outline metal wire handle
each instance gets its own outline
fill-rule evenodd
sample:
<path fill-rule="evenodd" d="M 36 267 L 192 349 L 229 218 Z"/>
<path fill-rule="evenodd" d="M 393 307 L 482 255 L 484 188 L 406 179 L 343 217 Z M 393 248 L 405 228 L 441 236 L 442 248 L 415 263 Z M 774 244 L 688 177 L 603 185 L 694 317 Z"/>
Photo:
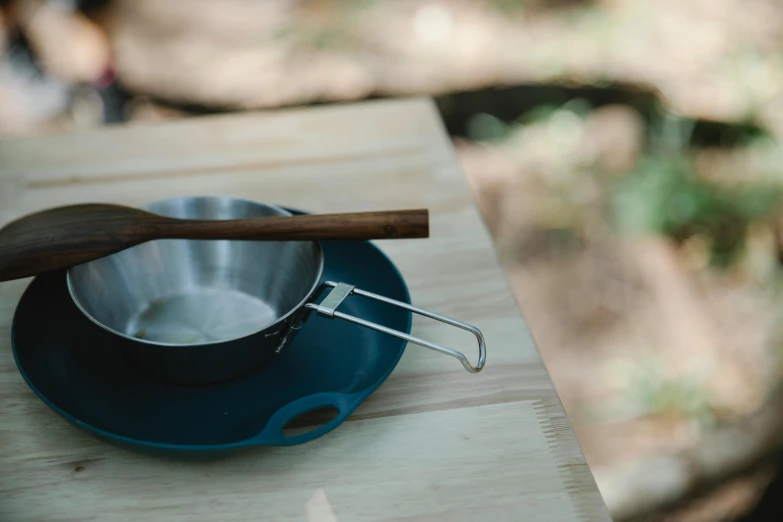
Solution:
<path fill-rule="evenodd" d="M 469 373 L 479 373 L 483 368 L 486 361 L 486 350 L 484 337 L 480 330 L 476 327 L 460 321 L 392 299 L 358 289 L 351 285 L 328 281 L 323 284 L 333 288 L 320 304 L 308 303 L 305 306 L 323 316 L 330 318 L 338 318 L 390 335 L 394 336 L 458 359 Z M 476 366 L 472 365 L 464 354 L 456 350 L 438 345 L 430 342 L 384 326 L 336 311 L 338 307 L 348 296 L 353 294 L 365 297 L 403 308 L 415 313 L 467 330 L 476 336 L 479 346 L 479 357 Z"/>

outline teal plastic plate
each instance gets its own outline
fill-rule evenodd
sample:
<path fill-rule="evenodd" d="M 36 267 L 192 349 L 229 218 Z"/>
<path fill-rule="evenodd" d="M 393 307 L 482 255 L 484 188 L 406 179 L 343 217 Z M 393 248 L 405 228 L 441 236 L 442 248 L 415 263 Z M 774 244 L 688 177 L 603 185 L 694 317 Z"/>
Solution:
<path fill-rule="evenodd" d="M 39 398 L 65 419 L 99 438 L 132 450 L 166 456 L 217 457 L 246 447 L 302 444 L 335 430 L 393 371 L 405 349 L 406 341 L 349 323 L 312 314 L 291 345 L 251 375 L 223 384 L 204 386 L 178 386 L 155 379 L 128 364 L 112 336 L 86 319 L 72 302 L 66 288 L 64 271 L 34 278 L 17 307 L 12 327 L 13 351 L 19 371 Z M 411 300 L 403 278 L 390 260 L 370 242 L 323 241 L 325 260 L 323 280 L 340 281 L 408 304 Z M 353 295 L 342 304 L 340 310 L 409 334 L 412 317 L 410 311 Z M 285 436 L 283 428 L 304 414 L 327 408 L 337 410 L 335 418 L 307 433 Z"/>

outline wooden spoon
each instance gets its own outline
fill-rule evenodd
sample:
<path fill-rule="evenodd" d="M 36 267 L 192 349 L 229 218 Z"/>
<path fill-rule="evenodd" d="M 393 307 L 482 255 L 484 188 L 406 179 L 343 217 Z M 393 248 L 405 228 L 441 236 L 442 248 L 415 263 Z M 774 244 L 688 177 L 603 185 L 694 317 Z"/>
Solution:
<path fill-rule="evenodd" d="M 109 255 L 150 240 L 173 239 L 217 240 L 221 239 L 299 241 L 322 240 L 354 240 L 424 238 L 429 236 L 428 209 L 354 213 L 265 217 L 231 220 L 193 220 L 169 218 L 134 208 L 111 204 L 80 204 L 54 208 L 25 216 L 0 229 L 0 281 L 23 278 L 80 264 Z"/>

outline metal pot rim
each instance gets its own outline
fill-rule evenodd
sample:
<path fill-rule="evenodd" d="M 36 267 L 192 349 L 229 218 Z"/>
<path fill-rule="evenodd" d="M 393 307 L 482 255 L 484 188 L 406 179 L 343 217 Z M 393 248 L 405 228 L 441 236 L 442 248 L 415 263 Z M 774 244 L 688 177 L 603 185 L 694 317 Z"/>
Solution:
<path fill-rule="evenodd" d="M 66 284 L 71 300 L 84 316 L 92 322 L 112 334 L 128 340 L 132 342 L 154 346 L 185 348 L 218 345 L 233 342 L 253 336 L 285 321 L 305 306 L 312 296 L 321 285 L 321 280 L 324 268 L 324 260 L 323 249 L 319 241 L 313 241 L 318 251 L 318 270 L 313 284 L 308 292 L 300 302 L 273 322 L 262 326 L 250 333 L 234 338 L 216 341 L 190 344 L 180 344 L 159 342 L 142 339 L 119 332 L 97 320 L 80 304 L 73 290 L 69 268 L 66 272 Z M 261 205 L 278 210 L 281 214 L 291 216 L 291 212 L 277 205 L 240 197 L 217 195 L 194 195 L 169 198 L 157 200 L 138 207 L 146 210 L 149 206 L 159 203 L 187 199 L 228 199 L 245 202 L 256 205 Z"/>

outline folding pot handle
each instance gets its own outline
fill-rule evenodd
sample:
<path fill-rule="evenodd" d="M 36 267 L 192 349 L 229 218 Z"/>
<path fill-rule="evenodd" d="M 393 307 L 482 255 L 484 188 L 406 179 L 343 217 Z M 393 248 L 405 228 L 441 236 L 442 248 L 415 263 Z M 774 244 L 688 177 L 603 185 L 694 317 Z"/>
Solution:
<path fill-rule="evenodd" d="M 468 372 L 477 373 L 483 369 L 486 359 L 486 350 L 484 336 L 477 327 L 442 315 L 382 296 L 358 289 L 351 285 L 327 281 L 323 284 L 333 288 L 320 304 L 308 303 L 305 306 L 323 316 L 330 318 L 339 318 L 386 334 L 391 335 L 450 356 L 459 360 Z M 442 346 L 378 324 L 336 311 L 338 307 L 349 295 L 357 295 L 372 299 L 403 308 L 415 313 L 431 318 L 471 332 L 476 336 L 479 347 L 479 356 L 477 364 L 473 366 L 464 354 L 456 350 Z"/>

